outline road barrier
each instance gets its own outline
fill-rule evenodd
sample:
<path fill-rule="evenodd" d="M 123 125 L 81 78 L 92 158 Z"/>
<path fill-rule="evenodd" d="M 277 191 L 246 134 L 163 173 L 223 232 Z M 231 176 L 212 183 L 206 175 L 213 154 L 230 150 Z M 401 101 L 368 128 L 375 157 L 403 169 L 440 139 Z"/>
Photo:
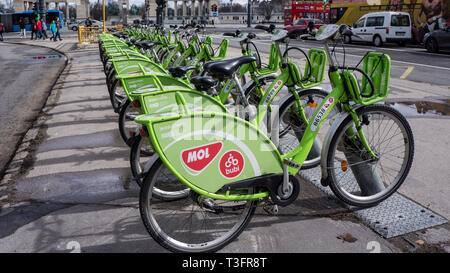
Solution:
<path fill-rule="evenodd" d="M 86 43 L 97 43 L 98 41 L 98 34 L 100 33 L 107 32 L 105 33 L 115 32 L 118 30 L 122 30 L 123 26 L 121 25 L 117 25 L 119 26 L 109 27 L 105 27 L 105 31 L 104 32 L 103 27 L 88 27 L 80 26 L 78 29 L 78 40 L 79 44 Z"/>

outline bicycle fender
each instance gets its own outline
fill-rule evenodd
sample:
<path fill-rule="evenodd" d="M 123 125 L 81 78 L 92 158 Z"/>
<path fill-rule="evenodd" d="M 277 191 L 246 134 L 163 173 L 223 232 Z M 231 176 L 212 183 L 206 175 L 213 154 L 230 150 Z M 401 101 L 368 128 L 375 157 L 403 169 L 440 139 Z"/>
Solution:
<path fill-rule="evenodd" d="M 331 142 L 332 139 L 336 132 L 339 127 L 350 114 L 347 112 L 340 112 L 336 118 L 334 120 L 331 126 L 326 135 L 322 144 L 321 157 L 321 183 L 324 187 L 329 185 L 329 183 L 328 179 L 329 179 L 327 170 L 329 166 L 327 164 L 327 159 Z M 356 106 L 358 107 L 354 107 L 355 111 L 361 107 L 363 106 Z"/>

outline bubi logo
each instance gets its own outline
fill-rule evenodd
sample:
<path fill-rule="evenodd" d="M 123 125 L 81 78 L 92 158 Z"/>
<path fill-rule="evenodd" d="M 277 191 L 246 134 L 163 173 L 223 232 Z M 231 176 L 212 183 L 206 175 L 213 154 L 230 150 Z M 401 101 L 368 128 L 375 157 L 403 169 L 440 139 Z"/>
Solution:
<path fill-rule="evenodd" d="M 237 151 L 233 150 L 226 152 L 221 158 L 219 162 L 219 169 L 221 173 L 225 178 L 230 178 L 228 179 L 234 178 L 238 176 L 242 173 L 244 166 L 244 159 L 241 153 Z"/>
<path fill-rule="evenodd" d="M 203 171 L 214 159 L 220 151 L 222 147 L 222 142 L 217 142 L 195 147 L 184 150 L 181 153 L 181 157 L 183 162 L 188 169 L 197 173 L 197 174 Z"/>

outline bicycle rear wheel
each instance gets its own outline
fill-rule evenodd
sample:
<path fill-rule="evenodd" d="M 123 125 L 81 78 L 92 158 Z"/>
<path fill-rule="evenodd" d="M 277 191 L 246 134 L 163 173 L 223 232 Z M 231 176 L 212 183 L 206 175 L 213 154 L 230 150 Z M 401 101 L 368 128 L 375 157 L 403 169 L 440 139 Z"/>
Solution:
<path fill-rule="evenodd" d="M 153 152 L 152 148 L 148 142 L 148 140 L 139 135 L 137 135 L 134 140 L 131 146 L 130 155 L 130 164 L 132 173 L 134 178 L 139 186 L 142 186 L 145 174 L 148 170 L 147 171 L 146 167 L 151 158 Z"/>
<path fill-rule="evenodd" d="M 412 164 L 414 152 L 414 143 L 412 131 L 406 119 L 396 110 L 386 105 L 372 105 L 366 107 L 362 107 L 356 110 L 358 116 L 362 123 L 362 129 L 370 147 L 377 157 L 373 159 L 362 144 L 357 133 L 353 119 L 349 115 L 343 122 L 332 137 L 327 158 L 327 169 L 329 185 L 336 196 L 346 203 L 357 206 L 366 207 L 375 205 L 389 197 L 401 186 L 409 172 Z"/>
<path fill-rule="evenodd" d="M 162 201 L 154 197 L 154 189 L 159 182 L 158 188 L 163 184 L 174 186 L 179 185 L 184 186 L 164 165 L 159 158 L 153 165 L 145 178 L 140 194 L 140 209 L 141 217 L 148 232 L 160 245 L 173 252 L 215 252 L 228 244 L 242 232 L 251 219 L 257 204 L 256 200 L 235 202 L 222 200 L 216 200 L 199 195 L 191 190 L 187 196 L 176 201 Z M 252 193 L 254 189 L 249 189 L 247 193 Z"/>

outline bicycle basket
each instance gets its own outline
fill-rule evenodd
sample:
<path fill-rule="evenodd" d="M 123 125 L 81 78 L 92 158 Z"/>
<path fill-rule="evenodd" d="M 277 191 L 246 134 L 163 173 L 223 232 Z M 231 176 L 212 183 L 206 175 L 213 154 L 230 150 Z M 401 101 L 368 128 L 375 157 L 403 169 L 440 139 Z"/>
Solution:
<path fill-rule="evenodd" d="M 324 79 L 325 69 L 327 61 L 327 56 L 325 51 L 320 49 L 315 49 L 313 48 L 308 51 L 308 57 L 310 61 L 312 68 L 310 67 L 308 62 L 306 62 L 305 72 L 304 77 L 305 79 L 309 76 L 307 84 L 318 84 L 322 83 L 323 79 Z M 310 70 L 311 68 L 311 73 L 309 72 Z"/>
<path fill-rule="evenodd" d="M 390 58 L 388 55 L 378 52 L 370 52 L 365 55 L 363 62 L 363 70 L 373 83 L 373 90 L 367 77 L 362 77 L 361 84 L 361 88 L 358 82 L 356 75 L 352 72 L 348 70 L 344 70 L 343 74 L 347 87 L 349 91 L 350 99 L 361 105 L 369 105 L 383 100 L 387 97 L 389 90 L 390 66 Z M 356 69 L 352 69 L 350 70 L 359 71 Z"/>

